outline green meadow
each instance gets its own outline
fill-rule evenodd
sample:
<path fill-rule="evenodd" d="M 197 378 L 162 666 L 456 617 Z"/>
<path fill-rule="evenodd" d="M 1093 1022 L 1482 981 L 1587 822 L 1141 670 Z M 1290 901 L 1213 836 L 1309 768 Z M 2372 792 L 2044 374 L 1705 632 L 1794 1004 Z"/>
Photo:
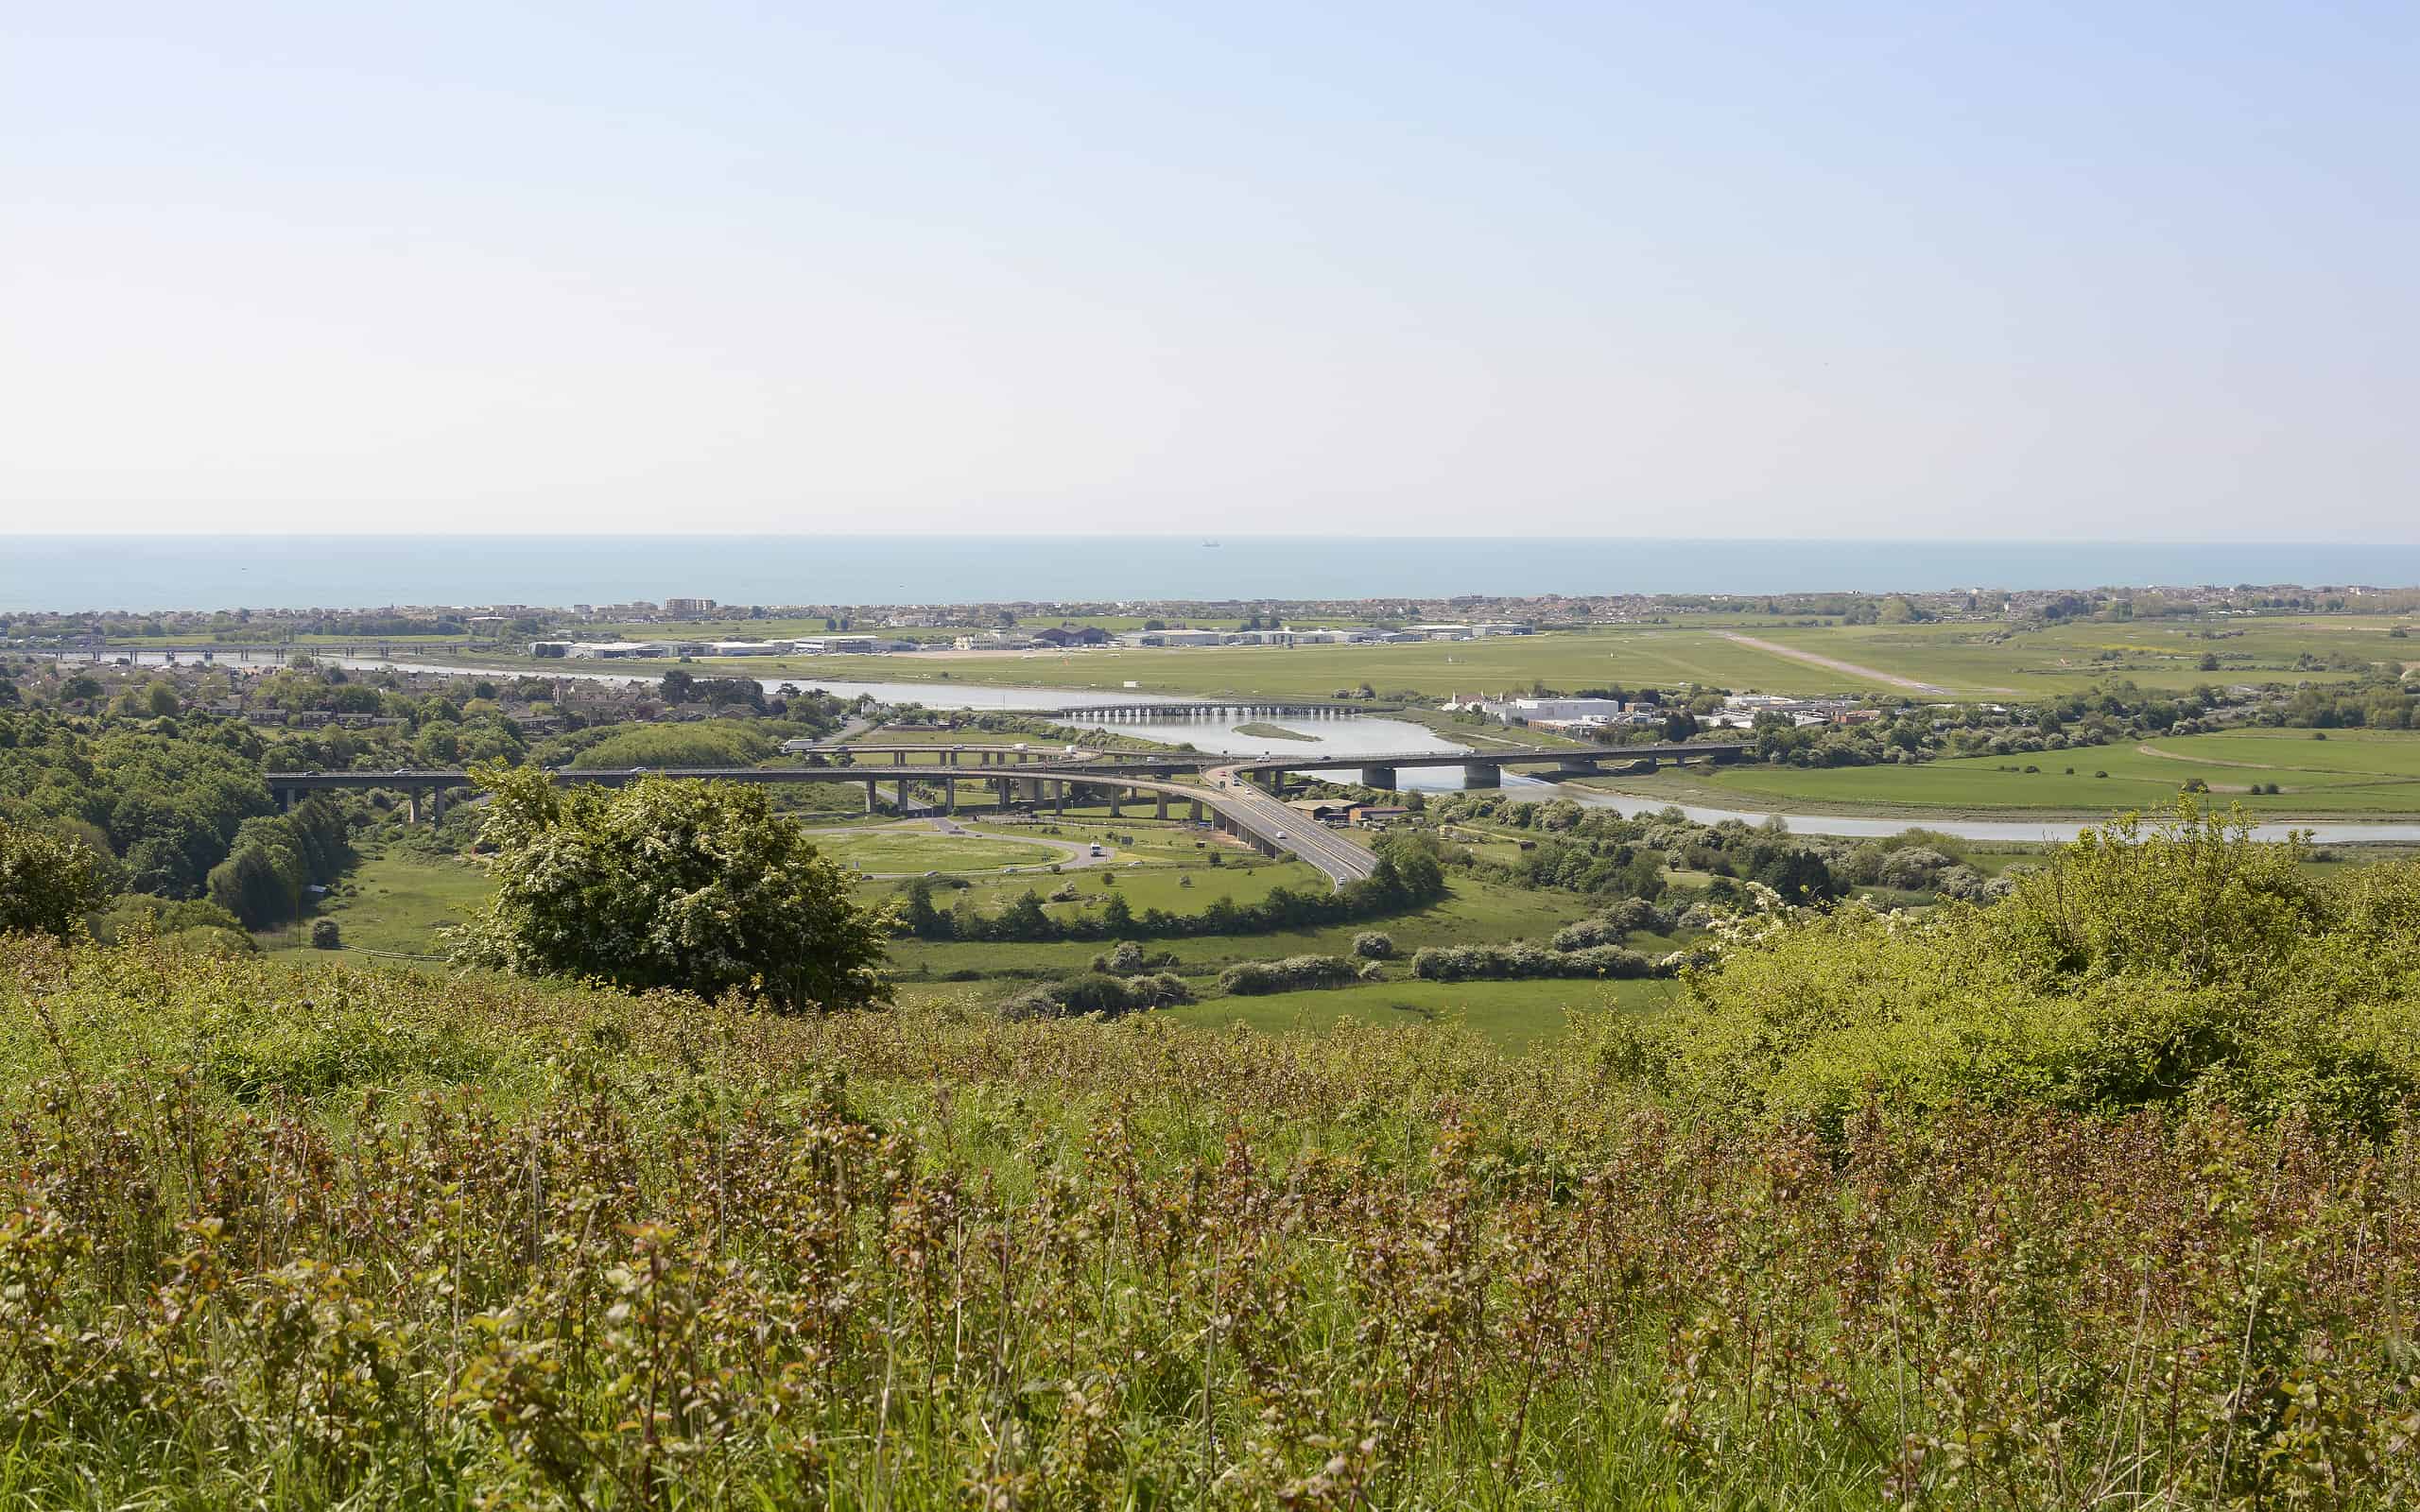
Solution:
<path fill-rule="evenodd" d="M 1912 765 L 1816 768 L 1744 765 L 1693 778 L 1701 791 L 1743 800 L 1891 809 L 2026 811 L 2097 815 L 2118 810 L 2164 808 L 2196 779 L 2223 802 L 2239 802 L 2255 814 L 2349 816 L 2420 814 L 2420 733 L 2263 730 L 2169 738 L 2019 755 L 1961 758 Z M 2249 789 L 2273 783 L 2278 792 L 2255 794 Z"/>

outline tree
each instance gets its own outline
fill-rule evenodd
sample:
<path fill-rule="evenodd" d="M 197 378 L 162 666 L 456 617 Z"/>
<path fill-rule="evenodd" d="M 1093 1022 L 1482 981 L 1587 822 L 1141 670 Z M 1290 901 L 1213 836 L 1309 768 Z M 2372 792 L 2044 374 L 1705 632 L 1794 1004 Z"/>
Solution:
<path fill-rule="evenodd" d="M 103 859 L 85 845 L 46 833 L 0 821 L 0 933 L 39 931 L 66 938 L 87 914 L 98 908 L 109 896 Z"/>
<path fill-rule="evenodd" d="M 636 988 L 673 988 L 710 996 L 735 990 L 782 1011 L 860 1006 L 889 1000 L 882 939 L 892 923 L 888 910 L 863 910 L 852 903 L 846 874 L 820 854 L 798 825 L 774 813 L 766 788 L 651 777 L 617 791 L 584 785 L 559 791 L 537 770 L 491 765 L 474 769 L 474 781 L 492 797 L 479 836 L 499 886 L 493 899 L 456 938 L 458 962 L 527 974 L 572 975 Z"/>

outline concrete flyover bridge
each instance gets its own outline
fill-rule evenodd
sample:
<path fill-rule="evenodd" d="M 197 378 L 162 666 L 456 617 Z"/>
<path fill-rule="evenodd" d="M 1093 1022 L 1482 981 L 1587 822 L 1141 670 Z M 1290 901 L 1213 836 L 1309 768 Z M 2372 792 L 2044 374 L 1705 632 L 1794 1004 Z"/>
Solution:
<path fill-rule="evenodd" d="M 864 783 L 869 813 L 888 806 L 900 814 L 957 811 L 960 784 L 993 784 L 1004 807 L 1016 804 L 1060 813 L 1091 794 L 1105 797 L 1113 817 L 1123 817 L 1129 802 L 1150 804 L 1153 818 L 1204 821 L 1270 855 L 1293 850 L 1322 871 L 1336 887 L 1367 875 L 1374 861 L 1366 850 L 1322 832 L 1291 837 L 1301 816 L 1239 782 L 1223 789 L 1173 780 L 1179 772 L 1191 772 L 1200 759 L 1181 755 L 1127 761 L 1098 760 L 985 769 L 949 765 L 773 768 L 558 769 L 547 774 L 555 781 L 619 787 L 652 776 L 768 784 Z M 447 795 L 472 784 L 469 773 L 459 768 L 406 768 L 388 771 L 268 772 L 266 784 L 285 807 L 313 792 L 386 790 L 406 794 L 411 820 L 418 822 L 425 798 L 431 822 L 441 816 Z M 910 793 L 913 783 L 942 788 L 939 805 L 922 804 Z M 890 786 L 889 805 L 881 789 Z"/>
<path fill-rule="evenodd" d="M 1281 785 L 1285 772 L 1358 771 L 1362 785 L 1390 790 L 1396 788 L 1401 768 L 1462 767 L 1467 788 L 1499 787 L 1506 767 L 1544 767 L 1547 776 L 1564 777 L 1599 775 L 1608 765 L 1634 765 L 1643 762 L 1650 770 L 1664 763 L 1678 765 L 1693 759 L 1717 764 L 1739 759 L 1747 747 L 1734 743 L 1675 743 L 1641 746 L 1453 752 L 1421 751 L 1323 756 L 1270 755 L 1246 760 L 1228 759 L 1228 765 L 1241 780 Z"/>

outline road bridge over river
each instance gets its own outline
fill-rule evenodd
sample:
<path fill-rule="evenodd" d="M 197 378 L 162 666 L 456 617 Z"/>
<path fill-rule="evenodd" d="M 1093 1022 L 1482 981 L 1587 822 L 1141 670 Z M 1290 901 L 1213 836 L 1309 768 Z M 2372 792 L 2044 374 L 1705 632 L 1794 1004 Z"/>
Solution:
<path fill-rule="evenodd" d="M 1461 766 L 1473 786 L 1499 786 L 1505 766 L 1547 766 L 1554 775 L 1590 775 L 1608 763 L 1735 759 L 1742 747 L 1709 743 L 1622 747 L 1455 752 L 1420 751 L 1319 757 L 1268 755 L 1243 758 L 1190 752 L 1019 752 L 995 747 L 847 747 L 813 754 L 848 753 L 854 765 L 762 767 L 555 769 L 548 774 L 557 781 L 619 787 L 650 777 L 774 784 L 864 783 L 870 813 L 883 807 L 880 788 L 891 784 L 893 809 L 902 813 L 927 811 L 910 793 L 918 785 L 940 788 L 939 812 L 957 813 L 959 783 L 992 784 L 1004 807 L 1018 802 L 1063 813 L 1072 795 L 1106 794 L 1113 816 L 1121 816 L 1125 802 L 1140 799 L 1163 820 L 1179 805 L 1268 854 L 1292 850 L 1322 870 L 1337 886 L 1367 875 L 1373 860 L 1368 850 L 1285 807 L 1275 797 L 1289 771 L 1358 771 L 1365 785 L 1392 788 L 1401 767 Z M 266 785 L 287 806 L 312 791 L 386 791 L 405 793 L 416 821 L 424 795 L 429 799 L 432 818 L 441 815 L 445 794 L 472 784 L 469 772 L 454 768 L 400 768 L 389 771 L 268 772 Z"/>

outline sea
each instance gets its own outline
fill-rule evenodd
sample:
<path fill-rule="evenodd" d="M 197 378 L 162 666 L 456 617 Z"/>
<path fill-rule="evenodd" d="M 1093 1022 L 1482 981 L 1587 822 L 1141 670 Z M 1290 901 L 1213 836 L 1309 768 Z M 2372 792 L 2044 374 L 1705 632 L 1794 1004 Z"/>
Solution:
<path fill-rule="evenodd" d="M 1191 537 L 749 536 L 233 535 L 0 536 L 0 612 L 598 604 L 687 596 L 737 605 L 844 605 L 1256 599 L 1440 598 L 1458 594 L 1764 593 L 2205 585 L 2420 586 L 2420 544 L 2186 542 L 1705 540 L 1540 537 L 1430 538 L 1384 536 Z"/>

